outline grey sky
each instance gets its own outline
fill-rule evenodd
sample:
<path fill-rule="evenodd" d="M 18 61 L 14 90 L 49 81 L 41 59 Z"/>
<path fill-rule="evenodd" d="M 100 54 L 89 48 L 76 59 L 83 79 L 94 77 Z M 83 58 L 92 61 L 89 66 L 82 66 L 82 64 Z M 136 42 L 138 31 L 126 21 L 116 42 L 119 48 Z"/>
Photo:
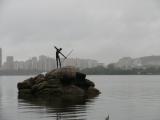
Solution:
<path fill-rule="evenodd" d="M 117 61 L 120 58 L 126 56 L 137 57 L 149 55 L 160 55 L 160 4 L 159 0 L 0 0 L 0 47 L 2 47 L 4 51 L 4 57 L 7 55 L 14 55 L 16 59 L 26 59 L 33 56 L 38 56 L 42 54 L 50 56 L 54 56 L 53 44 L 64 48 L 64 53 L 68 53 L 71 49 L 75 49 L 72 57 L 88 58 L 95 59 L 101 62 L 108 63 Z"/>

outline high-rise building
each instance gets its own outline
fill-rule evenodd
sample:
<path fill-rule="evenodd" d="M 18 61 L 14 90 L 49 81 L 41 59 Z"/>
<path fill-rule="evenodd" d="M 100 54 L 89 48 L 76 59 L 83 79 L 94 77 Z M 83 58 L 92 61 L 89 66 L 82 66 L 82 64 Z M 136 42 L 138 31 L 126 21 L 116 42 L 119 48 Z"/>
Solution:
<path fill-rule="evenodd" d="M 13 70 L 14 68 L 14 57 L 12 56 L 7 56 L 6 61 L 6 69 L 9 70 Z"/>
<path fill-rule="evenodd" d="M 47 56 L 42 55 L 40 56 L 39 57 L 38 69 L 41 71 L 46 71 L 47 67 Z"/>
<path fill-rule="evenodd" d="M 34 70 L 38 70 L 38 62 L 37 57 L 32 57 L 31 61 L 32 59 L 32 68 L 30 69 Z"/>
<path fill-rule="evenodd" d="M 2 66 L 2 48 L 0 48 L 0 69 Z"/>
<path fill-rule="evenodd" d="M 25 70 L 25 64 L 24 63 L 26 62 L 22 61 L 14 61 L 14 69 L 17 70 Z"/>
<path fill-rule="evenodd" d="M 55 68 L 56 67 L 55 63 L 55 59 L 42 55 L 40 56 L 39 57 L 38 66 L 38 70 L 42 71 L 46 71 L 44 72 L 49 71 Z"/>

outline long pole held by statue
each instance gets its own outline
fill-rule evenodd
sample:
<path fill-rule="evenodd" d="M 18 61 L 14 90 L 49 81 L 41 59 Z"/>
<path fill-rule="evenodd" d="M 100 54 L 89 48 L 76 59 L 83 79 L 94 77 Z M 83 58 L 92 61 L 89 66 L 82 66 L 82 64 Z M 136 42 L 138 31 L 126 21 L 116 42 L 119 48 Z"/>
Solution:
<path fill-rule="evenodd" d="M 71 54 L 74 50 L 73 49 L 67 54 L 66 58 L 63 59 L 62 63 L 64 63 L 64 62 Z"/>
<path fill-rule="evenodd" d="M 63 64 L 66 59 L 70 56 L 73 51 L 73 48 L 67 55 L 66 57 L 62 52 L 61 53 L 62 48 L 57 48 L 55 45 L 54 47 L 56 50 L 56 59 L 57 63 L 59 60 L 59 64 L 61 68 L 61 62 L 62 64 Z M 65 58 L 62 60 L 62 63 L 60 59 L 59 53 L 60 54 Z M 57 69 L 58 67 L 58 63 L 57 64 Z M 57 59 L 58 59 L 58 60 L 57 61 Z"/>

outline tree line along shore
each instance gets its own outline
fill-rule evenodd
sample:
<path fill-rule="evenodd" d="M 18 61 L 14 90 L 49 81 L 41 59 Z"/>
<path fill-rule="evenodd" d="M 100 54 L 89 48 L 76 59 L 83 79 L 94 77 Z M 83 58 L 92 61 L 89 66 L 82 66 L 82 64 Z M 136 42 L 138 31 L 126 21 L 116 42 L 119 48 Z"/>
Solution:
<path fill-rule="evenodd" d="M 137 68 L 127 69 L 115 68 L 112 66 L 105 67 L 101 66 L 96 66 L 98 67 L 88 68 L 87 68 L 80 70 L 79 71 L 88 75 L 160 75 L 160 67 L 148 67 L 144 69 L 145 68 Z M 33 75 L 42 73 L 45 71 L 24 70 L 8 70 L 2 71 L 1 69 L 0 73 L 1 77 L 3 75 Z"/>

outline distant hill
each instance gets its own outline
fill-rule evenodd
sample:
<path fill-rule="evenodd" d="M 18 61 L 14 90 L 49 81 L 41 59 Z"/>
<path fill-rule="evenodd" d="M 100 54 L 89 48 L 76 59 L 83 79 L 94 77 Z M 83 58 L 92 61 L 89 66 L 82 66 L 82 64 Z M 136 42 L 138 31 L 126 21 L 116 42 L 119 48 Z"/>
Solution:
<path fill-rule="evenodd" d="M 160 67 L 160 56 L 146 56 L 144 57 L 137 58 L 125 57 L 120 59 L 117 63 L 113 63 L 113 64 L 115 68 L 126 69 L 141 68 L 146 69 L 144 68 L 153 67 Z"/>
<path fill-rule="evenodd" d="M 100 66 L 99 66 L 91 68 L 82 69 L 81 72 L 83 72 L 87 74 L 106 75 L 160 75 L 160 56 L 143 56 L 145 57 L 136 58 L 126 57 L 122 58 L 116 63 L 112 63 L 107 66 L 108 67 Z"/>
<path fill-rule="evenodd" d="M 160 66 L 160 56 L 148 56 L 144 57 L 141 57 L 140 59 L 142 63 L 142 65 L 149 65 L 158 66 L 156 65 Z"/>

